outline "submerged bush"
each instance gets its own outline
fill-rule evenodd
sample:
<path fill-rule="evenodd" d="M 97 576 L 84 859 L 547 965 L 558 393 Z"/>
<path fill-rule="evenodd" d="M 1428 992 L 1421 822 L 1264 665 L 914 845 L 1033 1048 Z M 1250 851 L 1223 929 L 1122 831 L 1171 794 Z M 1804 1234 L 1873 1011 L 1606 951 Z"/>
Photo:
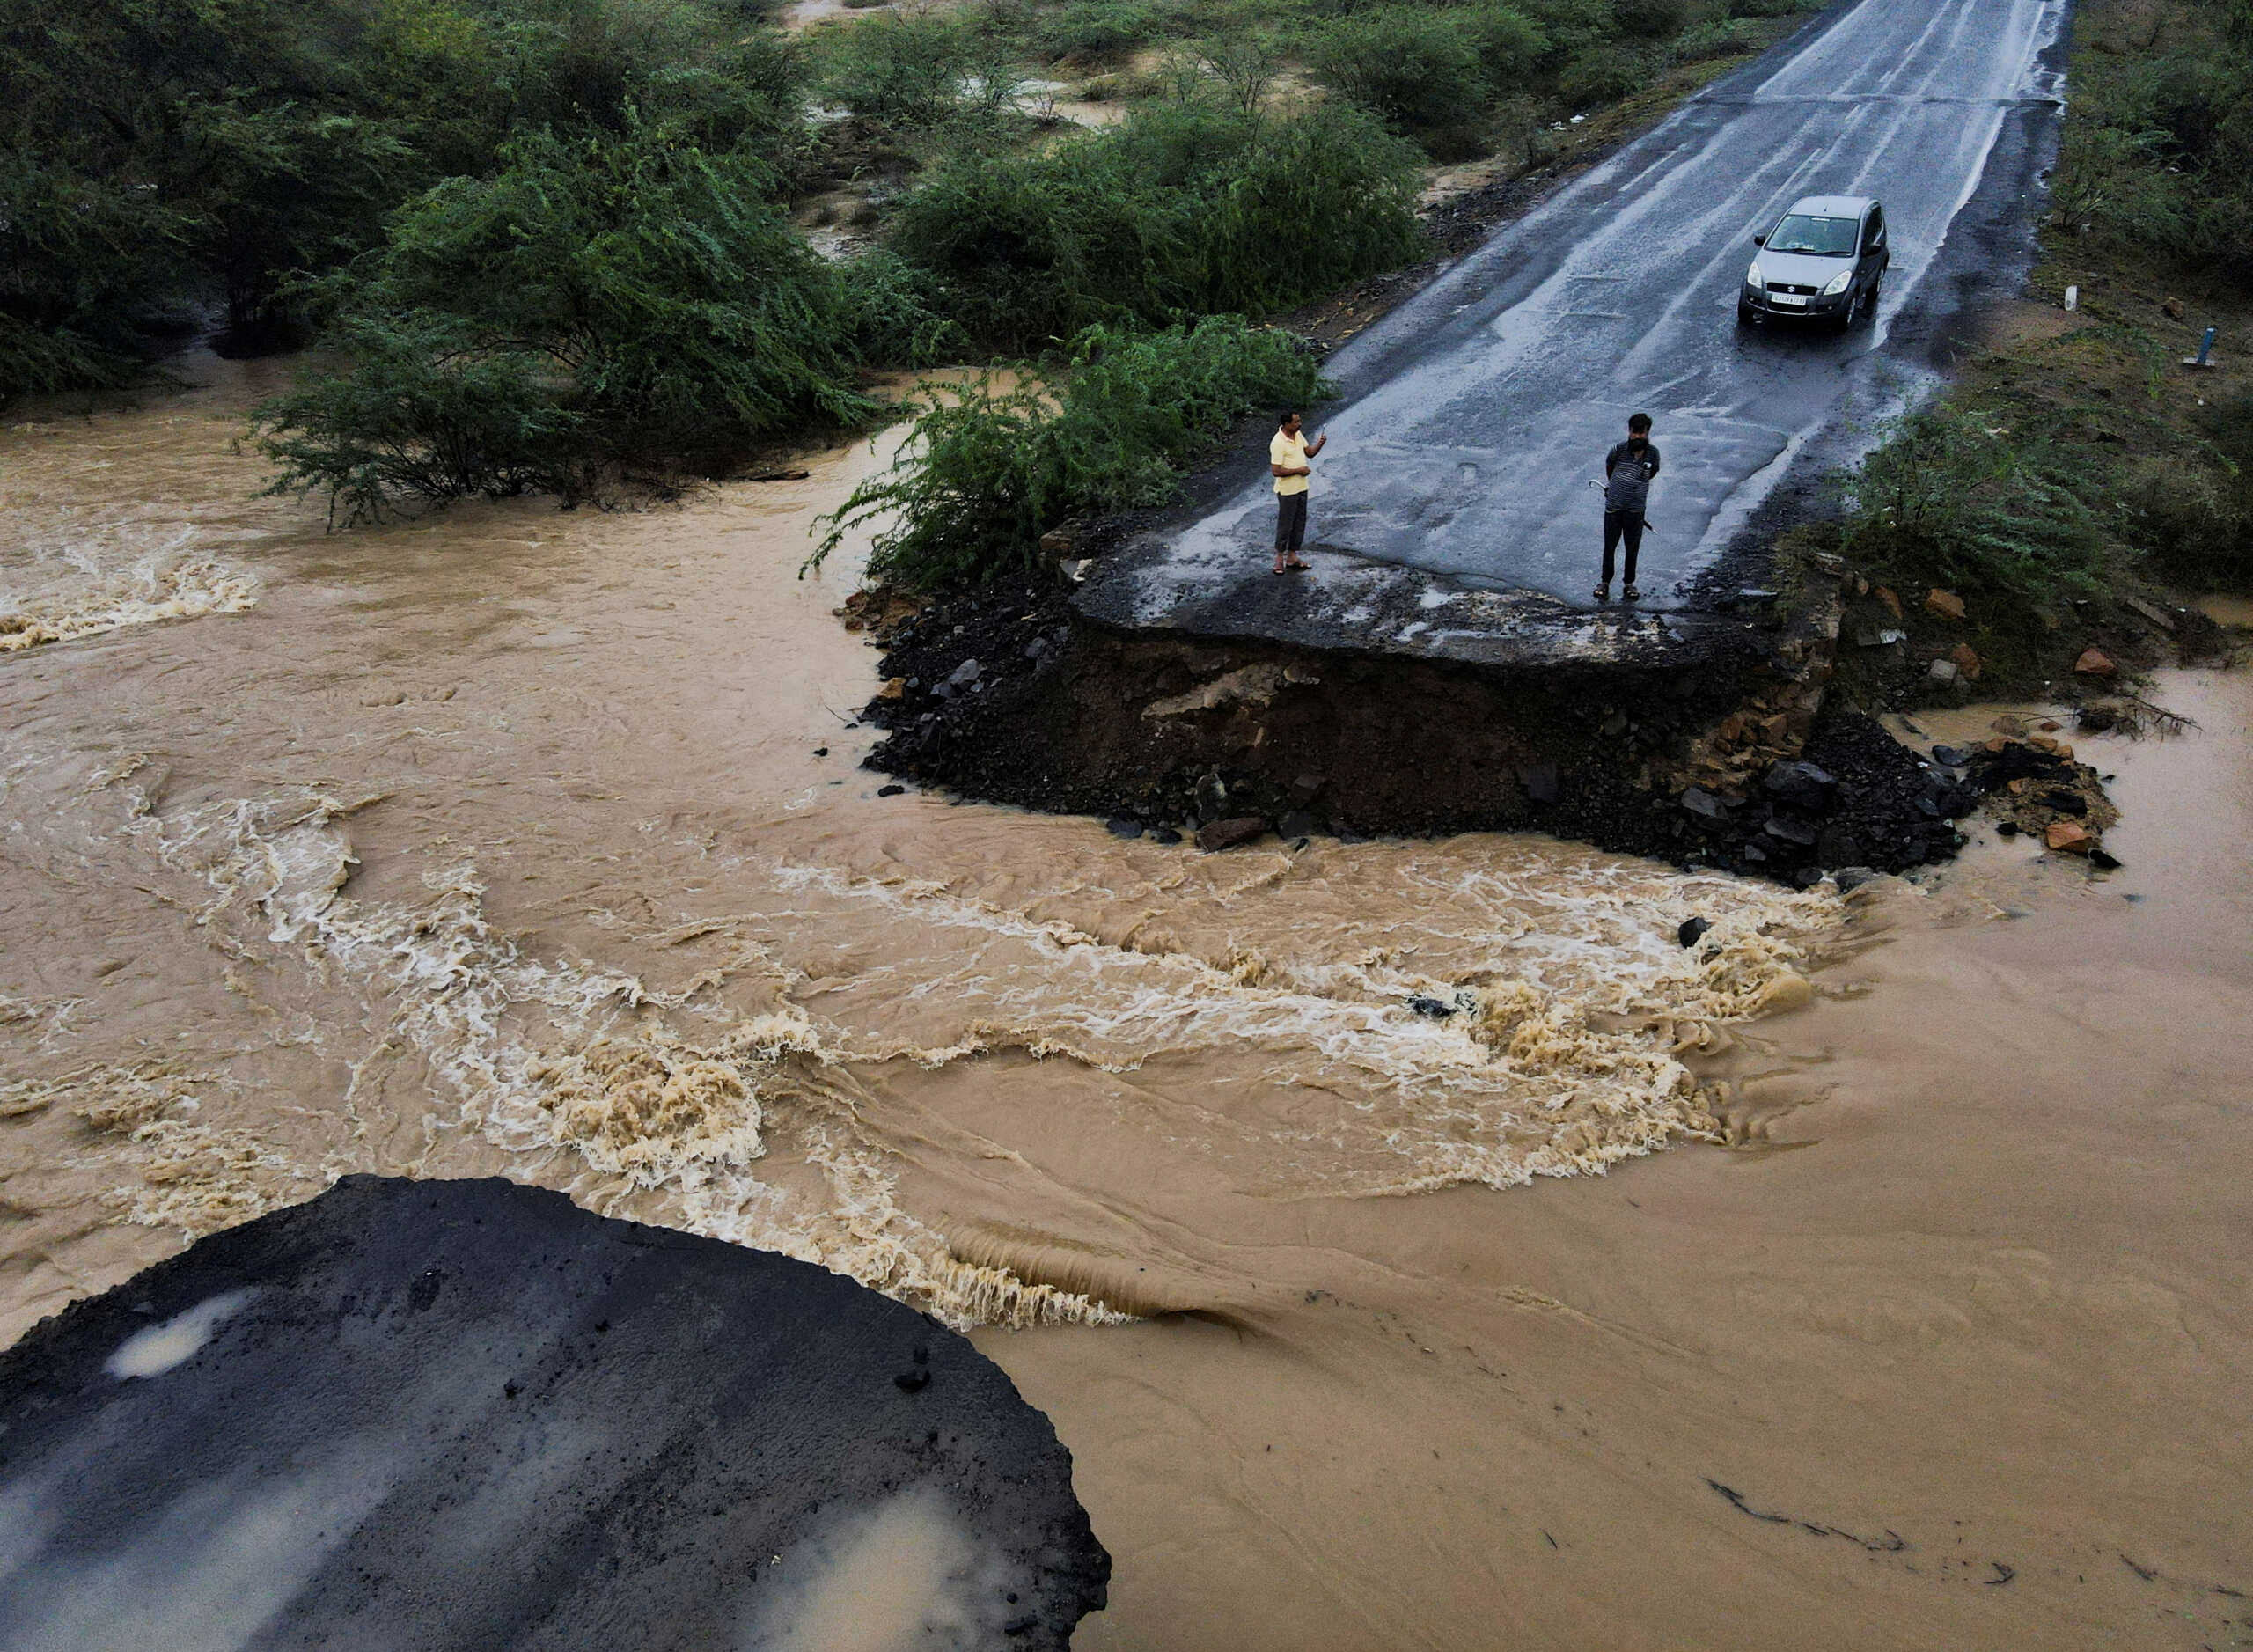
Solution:
<path fill-rule="evenodd" d="M 1070 516 L 1163 503 L 1176 493 L 1181 474 L 1236 418 L 1251 408 L 1311 403 L 1326 393 L 1316 364 L 1285 334 L 1251 327 L 1234 317 L 1213 317 L 1194 326 L 1141 335 L 1096 327 L 1075 338 L 1060 390 L 1029 382 L 1002 391 L 982 382 L 929 403 L 890 470 L 862 484 L 834 515 L 809 566 L 818 566 L 853 526 L 880 521 L 869 573 L 922 590 L 980 580 L 1035 566 L 1041 534 Z"/>
<path fill-rule="evenodd" d="M 1268 312 L 1406 261 L 1420 246 L 1413 209 L 1419 154 L 1367 114 L 1347 107 L 1281 120 L 1194 105 L 1144 108 L 1119 130 L 1071 137 L 1042 152 L 998 154 L 980 146 L 959 151 L 936 166 L 896 209 L 888 244 L 902 258 L 936 278 L 973 339 L 1009 351 L 1038 350 L 1097 323 L 1167 323 L 1183 315 Z"/>
<path fill-rule="evenodd" d="M 765 197 L 767 173 L 745 156 L 713 158 L 640 132 L 618 142 L 540 134 L 511 144 L 498 178 L 449 180 L 409 206 L 393 222 L 389 244 L 331 285 L 353 366 L 268 404 L 257 413 L 265 450 L 283 466 L 276 488 L 324 488 L 349 518 L 379 515 L 393 493 L 434 501 L 538 487 L 582 497 L 598 476 L 689 459 L 725 457 L 769 432 L 859 421 L 872 409 L 853 385 L 855 314 L 834 273 L 818 261 Z M 548 456 L 534 463 L 525 443 L 540 444 Z"/>
<path fill-rule="evenodd" d="M 566 403 L 546 355 L 499 349 L 454 349 L 466 341 L 451 328 L 399 327 L 355 319 L 339 325 L 330 341 L 353 354 L 351 371 L 319 376 L 261 409 L 263 450 L 280 469 L 268 492 L 326 491 L 333 523 L 378 519 L 403 498 L 428 503 L 543 491 L 574 503 L 598 488 L 600 466 L 584 443 L 586 415 Z"/>

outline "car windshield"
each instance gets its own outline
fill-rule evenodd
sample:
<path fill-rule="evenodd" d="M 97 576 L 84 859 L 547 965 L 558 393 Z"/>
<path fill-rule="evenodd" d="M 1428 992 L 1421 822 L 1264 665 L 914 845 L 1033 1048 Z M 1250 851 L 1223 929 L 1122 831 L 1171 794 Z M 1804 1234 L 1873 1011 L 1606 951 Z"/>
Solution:
<path fill-rule="evenodd" d="M 1765 242 L 1767 250 L 1777 253 L 1850 257 L 1854 253 L 1859 225 L 1857 220 L 1794 214 L 1785 217 Z"/>

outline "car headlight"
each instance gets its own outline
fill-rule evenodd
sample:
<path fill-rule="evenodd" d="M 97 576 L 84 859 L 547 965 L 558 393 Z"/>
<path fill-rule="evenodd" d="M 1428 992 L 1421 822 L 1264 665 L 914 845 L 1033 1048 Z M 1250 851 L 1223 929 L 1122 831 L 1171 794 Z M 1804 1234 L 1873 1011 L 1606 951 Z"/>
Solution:
<path fill-rule="evenodd" d="M 1846 291 L 1851 282 L 1854 272 L 1851 267 L 1834 276 L 1822 290 L 1823 296 L 1834 297 Z"/>
<path fill-rule="evenodd" d="M 1748 286 L 1759 287 L 1764 286 L 1764 278 L 1760 265 L 1756 260 L 1750 265 L 1745 276 L 1745 283 Z"/>

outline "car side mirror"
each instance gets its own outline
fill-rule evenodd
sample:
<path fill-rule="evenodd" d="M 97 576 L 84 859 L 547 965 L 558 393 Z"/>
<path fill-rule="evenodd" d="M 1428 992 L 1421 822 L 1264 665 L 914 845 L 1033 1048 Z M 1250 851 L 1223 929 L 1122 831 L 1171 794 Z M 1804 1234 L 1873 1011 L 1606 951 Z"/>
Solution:
<path fill-rule="evenodd" d="M 1765 233 L 1755 233 L 1751 238 L 1752 243 L 1756 246 L 1765 246 L 1766 237 Z"/>

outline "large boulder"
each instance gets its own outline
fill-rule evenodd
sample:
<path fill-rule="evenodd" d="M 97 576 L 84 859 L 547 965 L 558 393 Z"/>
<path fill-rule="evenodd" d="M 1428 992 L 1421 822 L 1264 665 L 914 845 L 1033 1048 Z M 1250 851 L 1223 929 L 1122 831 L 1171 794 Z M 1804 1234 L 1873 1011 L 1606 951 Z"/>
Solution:
<path fill-rule="evenodd" d="M 1269 828 L 1266 819 L 1255 816 L 1238 816 L 1210 822 L 1199 829 L 1194 838 L 1199 848 L 1210 852 L 1216 852 L 1251 842 L 1266 834 Z"/>
<path fill-rule="evenodd" d="M 1760 782 L 1762 792 L 1781 805 L 1809 813 L 1821 813 L 1831 804 L 1837 784 L 1834 775 L 1810 760 L 1780 761 L 1771 766 Z"/>

